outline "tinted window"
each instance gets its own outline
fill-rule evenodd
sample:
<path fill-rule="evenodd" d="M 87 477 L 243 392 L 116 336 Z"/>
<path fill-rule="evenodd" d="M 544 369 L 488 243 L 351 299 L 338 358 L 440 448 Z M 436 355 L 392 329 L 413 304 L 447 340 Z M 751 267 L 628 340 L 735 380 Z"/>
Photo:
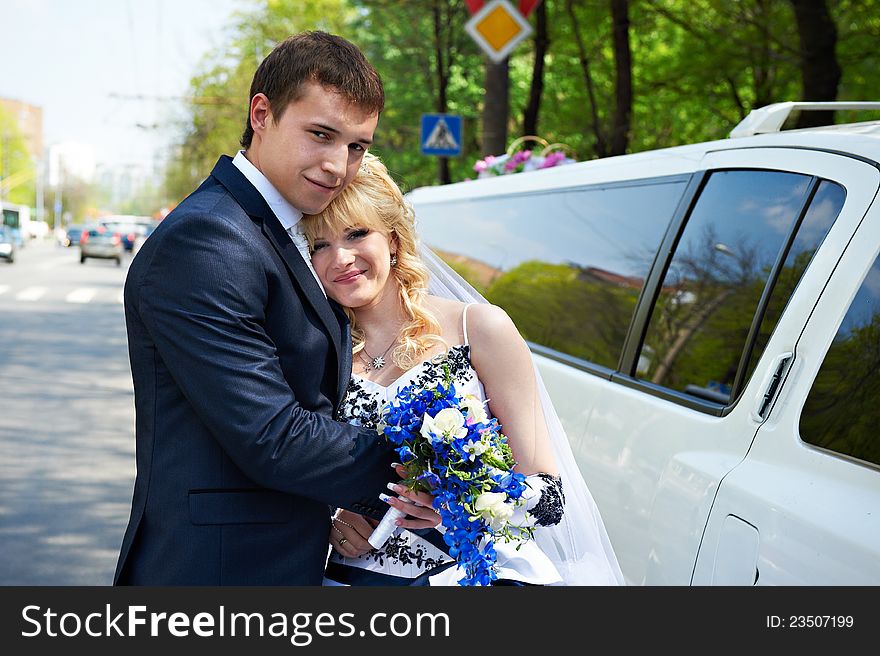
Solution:
<path fill-rule="evenodd" d="M 800 438 L 811 444 L 875 464 L 880 465 L 880 440 L 877 427 L 880 423 L 880 259 L 873 265 L 855 297 L 831 345 L 805 404 L 800 421 Z"/>
<path fill-rule="evenodd" d="M 804 205 L 811 180 L 810 176 L 770 171 L 719 171 L 710 176 L 685 226 L 652 313 L 639 361 L 637 375 L 653 383 L 702 398 L 725 403 L 729 401 L 754 317 L 770 273 Z"/>
<path fill-rule="evenodd" d="M 751 351 L 748 365 L 743 375 L 743 381 L 747 381 L 753 372 L 787 303 L 811 260 L 841 210 L 846 194 L 844 188 L 834 182 L 822 181 L 819 186 L 802 221 L 773 289 L 754 346 Z"/>
<path fill-rule="evenodd" d="M 630 319 L 653 258 L 686 185 L 686 177 L 622 185 L 561 190 L 550 192 L 415 206 L 423 239 L 493 303 L 505 308 L 528 341 L 610 368 L 616 368 Z"/>
<path fill-rule="evenodd" d="M 18 212 L 13 210 L 7 209 L 3 209 L 3 224 L 8 226 L 15 227 L 19 226 L 19 216 Z"/>

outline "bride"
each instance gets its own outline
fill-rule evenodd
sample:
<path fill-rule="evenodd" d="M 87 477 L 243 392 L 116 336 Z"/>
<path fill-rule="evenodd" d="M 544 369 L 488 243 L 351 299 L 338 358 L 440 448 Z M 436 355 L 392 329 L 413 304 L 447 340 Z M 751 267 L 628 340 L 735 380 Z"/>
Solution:
<path fill-rule="evenodd" d="M 528 347 L 504 310 L 489 304 L 426 248 L 419 251 L 413 213 L 382 163 L 375 156 L 367 155 L 356 178 L 321 214 L 303 217 L 302 225 L 312 251 L 312 264 L 329 297 L 341 305 L 350 319 L 353 345 L 353 373 L 336 419 L 375 429 L 383 406 L 394 398 L 399 388 L 443 378 L 444 363 L 460 395 L 470 393 L 487 402 L 489 412 L 500 422 L 517 462 L 515 470 L 527 476 L 526 504 L 517 508 L 516 524 L 534 526 L 534 537 L 520 546 L 496 540 L 498 584 L 517 585 L 617 585 L 624 581 L 598 510 L 575 464 L 564 433 L 534 367 Z M 439 516 L 431 506 L 432 496 L 393 486 L 396 496 L 382 496 L 390 506 L 407 512 L 390 538 L 376 550 L 367 541 L 377 522 L 343 509 L 334 518 L 330 538 L 332 549 L 326 572 L 327 584 L 366 585 L 454 585 L 463 576 L 443 539 Z M 407 475 L 397 464 L 398 475 Z"/>

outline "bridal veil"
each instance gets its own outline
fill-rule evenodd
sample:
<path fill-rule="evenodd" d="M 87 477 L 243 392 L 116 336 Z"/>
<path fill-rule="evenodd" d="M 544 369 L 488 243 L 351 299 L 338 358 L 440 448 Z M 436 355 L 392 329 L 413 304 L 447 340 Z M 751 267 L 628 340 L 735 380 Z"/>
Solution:
<path fill-rule="evenodd" d="M 625 581 L 597 507 L 575 461 L 567 436 L 545 388 L 539 372 L 535 367 L 538 391 L 559 474 L 562 478 L 565 501 L 565 509 L 562 521 L 554 526 L 542 527 L 534 533 L 536 543 L 555 565 L 562 577 L 565 585 L 623 585 Z M 427 247 L 422 245 L 419 253 L 430 272 L 429 294 L 471 303 L 488 303 L 480 294 Z"/>

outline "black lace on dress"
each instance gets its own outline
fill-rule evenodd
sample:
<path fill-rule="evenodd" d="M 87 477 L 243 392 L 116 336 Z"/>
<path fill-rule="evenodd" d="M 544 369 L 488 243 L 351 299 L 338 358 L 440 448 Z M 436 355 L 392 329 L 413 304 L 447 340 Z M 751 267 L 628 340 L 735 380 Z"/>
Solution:
<path fill-rule="evenodd" d="M 561 522 L 564 512 L 564 497 L 561 477 L 542 472 L 534 475 L 544 482 L 540 497 L 534 506 L 528 511 L 537 526 L 552 526 Z"/>
<path fill-rule="evenodd" d="M 365 379 L 355 376 L 351 376 L 344 398 L 337 413 L 336 420 L 361 426 L 368 429 L 376 429 L 380 422 L 383 399 L 381 390 L 370 391 Z M 449 372 L 454 382 L 464 383 L 472 379 L 475 375 L 470 362 L 470 347 L 466 343 L 452 347 L 445 353 L 420 363 L 422 371 L 406 385 L 425 386 L 433 381 L 442 380 L 445 375 L 443 368 L 444 364 L 449 368 Z"/>

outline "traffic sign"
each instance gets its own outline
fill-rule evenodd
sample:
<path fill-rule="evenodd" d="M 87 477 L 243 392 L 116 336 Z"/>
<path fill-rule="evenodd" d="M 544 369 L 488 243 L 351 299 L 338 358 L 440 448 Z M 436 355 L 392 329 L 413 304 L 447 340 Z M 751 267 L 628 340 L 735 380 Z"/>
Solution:
<path fill-rule="evenodd" d="M 465 25 L 465 29 L 490 58 L 497 63 L 503 61 L 516 46 L 530 35 L 533 30 L 523 14 L 510 4 L 509 0 L 492 0 L 481 7 Z"/>
<path fill-rule="evenodd" d="M 458 115 L 444 114 L 423 114 L 421 118 L 420 145 L 420 152 L 425 155 L 446 156 L 457 156 L 461 154 L 462 146 L 462 117 Z"/>
<path fill-rule="evenodd" d="M 540 4 L 541 0 L 519 0 L 518 4 L 520 13 L 527 18 L 537 5 Z M 481 9 L 486 4 L 485 0 L 465 0 L 465 3 L 470 14 L 472 15 Z"/>

